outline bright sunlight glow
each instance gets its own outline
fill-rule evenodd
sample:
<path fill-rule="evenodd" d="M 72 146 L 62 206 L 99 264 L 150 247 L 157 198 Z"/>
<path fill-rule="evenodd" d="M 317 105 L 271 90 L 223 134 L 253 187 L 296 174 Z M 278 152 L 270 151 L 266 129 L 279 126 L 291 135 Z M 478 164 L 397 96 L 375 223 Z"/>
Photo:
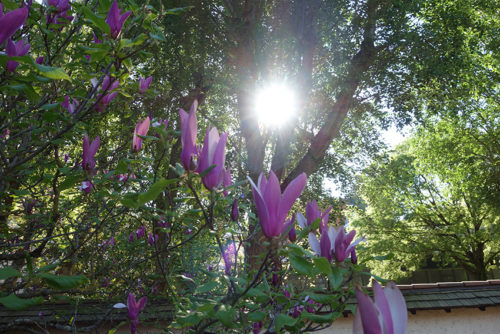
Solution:
<path fill-rule="evenodd" d="M 297 102 L 293 90 L 289 87 L 283 84 L 271 84 L 271 85 L 261 88 L 256 95 L 255 108 L 258 117 L 261 123 L 266 126 L 279 126 L 285 123 L 295 114 Z"/>

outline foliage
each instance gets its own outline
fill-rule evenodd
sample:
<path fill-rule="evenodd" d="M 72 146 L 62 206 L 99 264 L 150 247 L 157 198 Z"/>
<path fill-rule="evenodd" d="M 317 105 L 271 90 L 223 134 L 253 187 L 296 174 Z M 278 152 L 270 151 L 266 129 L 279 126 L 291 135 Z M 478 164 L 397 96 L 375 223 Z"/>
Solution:
<path fill-rule="evenodd" d="M 499 187 L 499 161 L 498 140 L 500 136 L 498 108 L 493 99 L 469 106 L 459 117 L 444 118 L 419 129 L 406 143 L 401 145 L 392 155 L 385 155 L 367 169 L 360 179 L 359 193 L 367 207 L 357 211 L 353 224 L 369 237 L 368 245 L 362 254 L 370 253 L 374 256 L 392 255 L 378 266 L 376 273 L 391 273 L 392 278 L 403 275 L 425 263 L 430 258 L 441 264 L 453 264 L 461 266 L 478 279 L 485 279 L 488 268 L 495 263 L 500 252 L 498 245 L 498 202 L 500 198 Z"/>

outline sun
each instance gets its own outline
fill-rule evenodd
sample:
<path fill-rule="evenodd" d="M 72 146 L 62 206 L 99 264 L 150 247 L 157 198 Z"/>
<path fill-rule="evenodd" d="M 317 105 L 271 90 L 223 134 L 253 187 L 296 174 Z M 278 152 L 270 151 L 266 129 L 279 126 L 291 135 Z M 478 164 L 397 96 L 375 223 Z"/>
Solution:
<path fill-rule="evenodd" d="M 288 121 L 295 115 L 297 103 L 295 93 L 292 88 L 284 84 L 280 84 L 274 83 L 260 89 L 256 94 L 255 109 L 258 118 L 261 123 L 266 126 L 279 126 L 284 124 Z"/>

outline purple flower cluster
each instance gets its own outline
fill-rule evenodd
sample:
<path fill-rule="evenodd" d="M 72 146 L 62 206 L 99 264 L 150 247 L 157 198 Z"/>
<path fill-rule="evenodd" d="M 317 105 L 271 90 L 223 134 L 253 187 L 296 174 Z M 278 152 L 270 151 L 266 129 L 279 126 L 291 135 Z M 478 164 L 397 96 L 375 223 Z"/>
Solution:
<path fill-rule="evenodd" d="M 209 190 L 223 186 L 227 187 L 231 185 L 231 177 L 230 170 L 225 168 L 225 151 L 228 134 L 226 133 L 219 134 L 218 130 L 214 127 L 211 129 L 207 128 L 202 150 L 196 145 L 197 129 L 197 120 L 196 115 L 197 101 L 193 101 L 189 114 L 182 109 L 179 110 L 181 126 L 181 137 L 182 149 L 180 159 L 185 170 L 200 173 L 207 172 L 202 178 L 203 185 Z"/>

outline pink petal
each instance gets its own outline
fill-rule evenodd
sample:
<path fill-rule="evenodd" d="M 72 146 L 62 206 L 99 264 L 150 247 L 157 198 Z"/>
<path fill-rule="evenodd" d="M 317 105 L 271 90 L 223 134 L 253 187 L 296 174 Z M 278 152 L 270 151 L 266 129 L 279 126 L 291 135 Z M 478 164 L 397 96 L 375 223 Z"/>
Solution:
<path fill-rule="evenodd" d="M 281 234 L 282 226 L 286 217 L 282 219 L 278 216 L 278 212 L 280 203 L 281 195 L 281 191 L 279 181 L 273 171 L 270 171 L 269 176 L 265 190 L 263 190 L 263 199 L 265 200 L 270 218 L 270 227 L 272 236 L 278 236 Z"/>
<path fill-rule="evenodd" d="M 321 256 L 321 250 L 320 243 L 314 233 L 310 232 L 308 238 L 311 249 L 319 256 Z"/>
<path fill-rule="evenodd" d="M 285 219 L 292 206 L 296 200 L 301 194 L 305 186 L 307 181 L 307 177 L 305 173 L 303 173 L 298 176 L 292 181 L 290 183 L 286 188 L 283 193 L 279 206 L 279 210 L 278 215 L 279 219 Z"/>
<path fill-rule="evenodd" d="M 358 286 L 356 290 L 356 296 L 358 303 L 358 307 L 362 323 L 363 331 L 364 334 L 382 334 L 382 328 L 380 322 L 379 316 L 379 312 L 376 307 L 372 300 L 369 296 L 364 294 L 359 286 Z"/>
<path fill-rule="evenodd" d="M 270 219 L 268 210 L 262 194 L 251 179 L 248 176 L 248 179 L 251 185 L 254 201 L 256 205 L 260 224 L 263 232 L 267 237 L 273 237 L 273 236 L 269 227 L 269 223 Z"/>
<path fill-rule="evenodd" d="M 374 280 L 372 281 L 374 293 L 375 303 L 382 315 L 384 326 L 387 334 L 394 334 L 393 323 L 389 306 L 388 301 L 384 293 L 383 289 L 377 281 Z"/>
<path fill-rule="evenodd" d="M 0 15 L 0 45 L 13 36 L 16 32 L 25 22 L 28 16 L 28 8 L 24 7 L 9 12 L 4 15 Z"/>
<path fill-rule="evenodd" d="M 399 290 L 394 282 L 388 282 L 384 290 L 385 295 L 389 305 L 392 318 L 393 326 L 394 330 L 394 334 L 404 334 L 406 330 L 408 318 L 407 309 L 406 305 L 405 300 L 400 290 Z"/>

